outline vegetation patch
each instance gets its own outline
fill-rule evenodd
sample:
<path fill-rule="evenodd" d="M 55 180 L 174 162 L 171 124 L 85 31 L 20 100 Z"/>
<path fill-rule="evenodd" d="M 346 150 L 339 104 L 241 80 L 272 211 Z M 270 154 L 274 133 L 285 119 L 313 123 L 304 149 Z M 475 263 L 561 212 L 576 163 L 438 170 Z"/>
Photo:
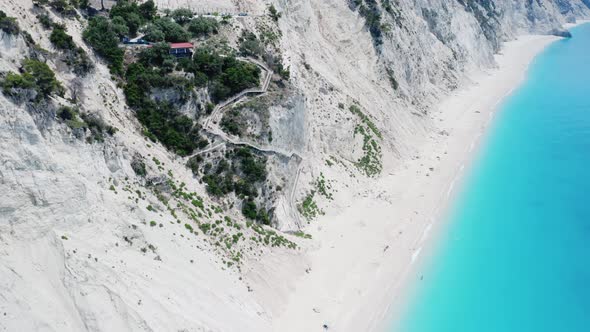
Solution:
<path fill-rule="evenodd" d="M 231 111 L 225 112 L 220 123 L 222 130 L 232 135 L 237 136 L 241 136 L 245 133 L 246 123 L 243 122 L 240 113 L 237 109 L 232 109 Z"/>
<path fill-rule="evenodd" d="M 394 90 L 396 90 L 399 88 L 399 84 L 395 77 L 395 73 L 393 69 L 391 68 L 387 68 L 386 71 L 391 85 Z"/>
<path fill-rule="evenodd" d="M 264 54 L 264 47 L 261 43 L 257 36 L 253 32 L 249 31 L 244 31 L 241 36 L 239 40 L 239 51 L 242 56 L 249 56 L 257 58 Z"/>
<path fill-rule="evenodd" d="M 198 134 L 200 126 L 191 119 L 177 111 L 178 106 L 166 102 L 151 99 L 147 92 L 155 88 L 185 91 L 188 99 L 188 92 L 196 86 L 204 86 L 208 84 L 211 95 L 217 101 L 222 100 L 247 88 L 258 85 L 260 70 L 254 65 L 240 61 L 232 56 L 223 57 L 210 49 L 198 49 L 193 60 L 186 59 L 178 62 L 170 55 L 166 44 L 158 44 L 153 47 L 145 50 L 140 54 L 138 62 L 132 64 L 128 67 L 125 75 L 127 82 L 124 89 L 129 106 L 135 109 L 141 123 L 146 127 L 148 135 L 155 139 L 159 140 L 167 147 L 180 155 L 188 155 L 195 149 L 204 147 L 209 143 Z M 191 80 L 178 75 L 171 75 L 173 71 L 193 74 Z"/>
<path fill-rule="evenodd" d="M 401 28 L 402 26 L 402 21 L 403 19 L 401 11 L 397 6 L 396 8 L 392 2 L 393 2 L 397 4 L 397 0 L 382 0 L 381 3 L 383 9 L 389 14 L 390 14 L 397 26 Z"/>
<path fill-rule="evenodd" d="M 372 133 L 378 137 L 379 139 L 383 138 L 381 133 L 377 127 L 369 117 L 362 112 L 358 106 L 354 104 L 350 106 L 349 110 L 360 119 L 363 124 L 370 129 Z"/>
<path fill-rule="evenodd" d="M 199 16 L 191 20 L 188 25 L 187 30 L 195 37 L 202 37 L 217 33 L 219 29 L 219 22 L 215 18 Z"/>
<path fill-rule="evenodd" d="M 216 197 L 223 197 L 231 193 L 235 193 L 237 197 L 242 200 L 242 213 L 246 218 L 257 221 L 264 224 L 270 224 L 270 217 L 268 211 L 262 207 L 258 207 L 255 200 L 260 194 L 258 188 L 267 180 L 266 161 L 266 157 L 257 154 L 247 147 L 239 147 L 226 152 L 225 156 L 218 161 L 216 165 L 210 163 L 202 164 L 203 160 L 201 156 L 197 155 L 189 160 L 187 166 L 192 169 L 196 175 L 202 174 L 201 180 L 206 184 L 206 189 L 209 194 Z"/>
<path fill-rule="evenodd" d="M 77 0 L 34 0 L 33 2 L 38 5 L 47 5 L 57 13 L 66 17 L 77 17 L 78 15 L 75 9 L 84 6 L 82 5 L 87 5 L 87 1 L 81 0 L 83 1 Z"/>
<path fill-rule="evenodd" d="M 253 64 L 236 59 L 235 54 L 221 54 L 211 47 L 203 47 L 196 50 L 192 62 L 186 61 L 182 63 L 182 69 L 187 72 L 193 73 L 197 79 L 201 78 L 208 83 L 209 91 L 214 101 L 218 102 L 238 93 L 246 89 L 258 86 L 260 82 L 260 69 Z"/>
<path fill-rule="evenodd" d="M 157 9 L 153 0 L 149 0 L 139 5 L 136 1 L 124 0 L 119 0 L 116 5 L 112 7 L 109 13 L 110 18 L 116 23 L 125 25 L 127 28 L 129 36 L 135 36 L 137 33 L 140 27 L 153 20 L 157 13 Z M 117 30 L 122 30 L 119 26 Z"/>
<path fill-rule="evenodd" d="M 157 18 L 144 29 L 145 36 L 144 39 L 153 42 L 160 42 L 164 41 L 173 43 L 182 42 L 187 42 L 190 38 L 190 34 L 179 24 L 170 18 L 163 17 L 165 18 Z"/>
<path fill-rule="evenodd" d="M 293 235 L 294 235 L 301 238 L 308 239 L 312 239 L 312 236 L 309 234 L 303 232 L 303 231 L 300 230 L 293 233 Z"/>
<path fill-rule="evenodd" d="M 272 142 L 272 133 L 268 123 L 269 115 L 269 111 L 268 110 L 270 102 L 266 97 L 258 97 L 232 107 L 229 111 L 224 112 L 220 124 L 221 129 L 225 132 L 232 135 L 240 137 L 245 137 L 249 134 L 250 138 L 259 141 Z M 260 132 L 252 133 L 248 131 L 249 127 L 258 127 L 257 123 L 259 123 L 261 128 Z M 255 122 L 254 126 L 251 122 Z"/>
<path fill-rule="evenodd" d="M 193 58 L 177 59 L 170 54 L 169 47 L 166 43 L 156 44 L 140 53 L 137 61 L 124 68 L 123 61 L 124 51 L 118 47 L 119 39 L 127 34 L 132 36 L 142 29 L 146 34 L 145 39 L 153 41 L 179 42 L 189 40 L 190 34 L 183 25 L 188 25 L 194 34 L 207 34 L 217 29 L 217 24 L 205 18 L 193 18 L 192 12 L 184 9 L 174 11 L 167 17 L 156 17 L 156 7 L 151 0 L 140 5 L 131 1 L 119 1 L 109 12 L 110 19 L 105 17 L 95 17 L 90 20 L 88 28 L 84 32 L 83 37 L 98 53 L 109 62 L 112 72 L 121 75 L 124 80 L 124 90 L 128 105 L 135 110 L 139 120 L 145 128 L 144 133 L 152 140 L 158 140 L 169 149 L 180 155 L 187 155 L 196 149 L 205 147 L 209 142 L 199 135 L 200 127 L 194 120 L 178 112 L 180 104 L 187 102 L 194 87 L 207 87 L 213 100 L 219 102 L 246 89 L 257 86 L 260 81 L 260 69 L 253 64 L 237 60 L 232 52 L 222 53 L 211 47 L 202 47 L 195 50 Z M 180 91 L 180 99 L 172 101 L 162 100 L 153 96 L 155 91 Z"/>
<path fill-rule="evenodd" d="M 19 25 L 18 24 L 16 18 L 12 17 L 8 17 L 4 11 L 0 10 L 0 30 L 1 30 L 5 33 L 11 35 L 18 35 L 20 31 Z"/>
<path fill-rule="evenodd" d="M 131 165 L 131 166 L 136 175 L 140 176 L 141 177 L 145 177 L 147 174 L 147 169 L 144 161 L 138 153 L 136 156 L 135 154 L 132 160 Z"/>
<path fill-rule="evenodd" d="M 63 53 L 65 58 L 64 60 L 73 70 L 76 74 L 83 75 L 89 72 L 94 66 L 84 50 L 76 45 L 71 36 L 66 31 L 64 25 L 54 24 L 52 32 L 50 35 L 50 40 L 55 47 Z"/>
<path fill-rule="evenodd" d="M 329 200 L 333 200 L 332 188 L 330 184 L 326 179 L 322 172 L 320 175 L 313 183 L 313 189 L 307 194 L 302 202 L 298 205 L 298 209 L 301 214 L 309 221 L 313 220 L 318 216 L 324 214 L 324 211 L 318 207 L 316 200 L 315 202 L 316 195 L 320 195 Z"/>
<path fill-rule="evenodd" d="M 80 113 L 78 109 L 67 106 L 61 106 L 56 113 L 57 117 L 73 130 L 80 129 L 88 133 L 87 140 L 88 143 L 100 142 L 104 142 L 105 136 L 112 136 L 117 130 L 113 127 L 108 125 L 96 115 L 85 113 Z"/>
<path fill-rule="evenodd" d="M 83 33 L 83 39 L 102 57 L 107 61 L 112 72 L 116 74 L 122 74 L 123 70 L 123 66 L 124 50 L 118 47 L 119 41 L 119 35 L 115 25 L 111 23 L 108 18 L 101 16 L 97 16 L 90 19 L 89 24 L 85 31 Z"/>
<path fill-rule="evenodd" d="M 298 205 L 298 209 L 302 216 L 306 218 L 309 222 L 317 217 L 317 216 L 325 214 L 317 205 L 314 199 L 316 192 L 317 191 L 313 190 L 307 194 L 303 201 Z"/>
<path fill-rule="evenodd" d="M 282 15 L 275 7 L 272 3 L 268 8 L 269 15 L 274 21 L 278 21 L 279 19 Z"/>
<path fill-rule="evenodd" d="M 39 101 L 44 100 L 52 94 L 63 95 L 64 89 L 56 78 L 54 73 L 47 64 L 34 59 L 24 59 L 20 74 L 9 72 L 1 83 L 2 88 L 4 93 L 9 96 L 18 101 Z"/>
<path fill-rule="evenodd" d="M 383 44 L 383 27 L 381 23 L 381 11 L 378 4 L 376 0 L 349 0 L 349 5 L 352 10 L 358 10 L 359 15 L 365 19 L 365 24 L 370 33 L 371 37 L 372 37 L 374 46 L 377 48 Z"/>
<path fill-rule="evenodd" d="M 199 134 L 200 126 L 187 116 L 179 113 L 176 106 L 170 102 L 153 100 L 149 93 L 153 88 L 187 90 L 192 89 L 194 83 L 180 76 L 167 75 L 177 66 L 170 54 L 166 44 L 160 44 L 142 52 L 139 57 L 140 61 L 132 64 L 126 69 L 125 77 L 127 81 L 124 90 L 128 105 L 135 110 L 139 120 L 146 128 L 145 134 L 154 140 L 158 140 L 169 149 L 180 155 L 190 154 L 194 149 L 204 147 L 209 143 Z"/>
<path fill-rule="evenodd" d="M 371 119 L 364 114 L 357 105 L 351 105 L 349 109 L 353 114 L 357 115 L 361 122 L 355 128 L 354 135 L 361 135 L 363 140 L 363 155 L 355 164 L 359 170 L 360 170 L 367 176 L 372 177 L 381 173 L 382 169 L 382 157 L 381 148 L 375 138 L 382 139 L 381 133 Z"/>
<path fill-rule="evenodd" d="M 333 197 L 332 188 L 328 181 L 324 177 L 323 173 L 320 173 L 320 177 L 316 179 L 316 182 L 315 186 L 317 190 L 317 193 L 323 196 L 327 199 L 329 200 L 333 200 Z"/>

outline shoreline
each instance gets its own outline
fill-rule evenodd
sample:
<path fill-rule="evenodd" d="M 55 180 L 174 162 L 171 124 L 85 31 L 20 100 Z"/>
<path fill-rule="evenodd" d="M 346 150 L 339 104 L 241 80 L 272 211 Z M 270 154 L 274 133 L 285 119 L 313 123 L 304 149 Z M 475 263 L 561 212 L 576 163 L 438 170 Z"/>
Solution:
<path fill-rule="evenodd" d="M 404 314 L 419 287 L 420 278 L 424 275 L 420 272 L 427 272 L 428 267 L 436 254 L 435 248 L 444 241 L 444 233 L 451 222 L 454 205 L 464 188 L 471 172 L 477 161 L 488 136 L 492 134 L 492 130 L 496 116 L 502 111 L 502 104 L 525 82 L 527 72 L 534 59 L 553 43 L 562 39 L 558 37 L 542 35 L 523 35 L 512 41 L 504 43 L 501 53 L 494 55 L 499 67 L 483 73 L 475 74 L 471 85 L 460 89 L 459 93 L 464 92 L 469 96 L 464 96 L 454 93 L 443 100 L 442 105 L 438 108 L 439 112 L 464 98 L 477 98 L 478 94 L 474 91 L 486 90 L 483 86 L 491 83 L 485 80 L 499 80 L 503 74 L 514 75 L 507 87 L 503 87 L 493 93 L 497 98 L 494 103 L 486 102 L 481 103 L 482 109 L 480 114 L 488 118 L 480 124 L 481 130 L 472 137 L 467 149 L 452 179 L 449 183 L 445 194 L 436 208 L 431 222 L 424 228 L 422 237 L 418 239 L 416 252 L 403 275 L 398 281 L 393 300 L 388 304 L 382 319 L 371 330 L 386 332 L 390 332 L 396 319 Z M 515 69 L 514 65 L 520 68 L 516 73 L 506 73 L 511 69 Z M 462 109 L 465 115 L 469 109 Z M 526 54 L 516 54 L 524 50 Z M 519 63 L 512 63 L 520 59 Z"/>
<path fill-rule="evenodd" d="M 525 83 L 530 66 L 538 55 L 545 51 L 547 47 L 565 38 L 548 35 L 522 35 L 515 40 L 503 43 L 502 51 L 494 56 L 499 67 L 469 76 L 474 82 L 470 85 L 462 88 L 443 99 L 438 112 L 460 101 L 461 93 L 465 92 L 469 97 L 477 98 L 477 94 L 474 90 L 487 90 L 479 85 L 491 84 L 491 82 L 485 82 L 506 74 L 515 75 L 511 85 L 493 104 L 488 106 L 482 114 L 486 114 L 488 119 L 481 127 L 481 131 L 472 138 L 463 162 L 456 171 L 455 175 L 449 184 L 446 196 L 437 208 L 433 221 L 424 230 L 424 235 L 419 241 L 422 245 L 418 249 L 417 257 L 413 257 L 406 273 L 399 281 L 396 289 L 400 290 L 397 294 L 393 294 L 393 298 L 388 305 L 382 320 L 373 326 L 372 330 L 386 332 L 390 332 L 394 322 L 408 307 L 418 289 L 421 274 L 435 256 L 434 248 L 444 240 L 444 235 L 442 234 L 451 221 L 453 206 L 462 190 L 464 189 L 470 173 L 478 159 L 488 135 L 491 135 L 496 115 L 502 111 L 502 104 L 519 88 Z M 570 29 L 590 22 L 590 20 L 579 20 L 575 23 L 565 23 L 563 28 Z M 501 73 L 517 68 L 521 70 L 514 73 Z M 521 55 L 518 51 L 524 51 Z"/>
<path fill-rule="evenodd" d="M 560 37 L 541 35 L 527 35 L 503 44 L 502 52 L 495 56 L 497 68 L 467 75 L 468 84 L 444 98 L 432 114 L 434 126 L 429 138 L 422 143 L 419 157 L 401 161 L 399 167 L 381 178 L 369 194 L 353 198 L 353 202 L 338 215 L 325 217 L 310 232 L 319 245 L 307 254 L 312 272 L 296 280 L 285 308 L 273 321 L 273 331 L 320 331 L 323 324 L 336 331 L 387 331 L 408 297 L 408 291 L 414 288 L 417 271 L 426 263 L 425 258 L 440 236 L 446 222 L 445 217 L 465 177 L 465 169 L 472 165 L 499 105 L 525 80 L 528 67 L 535 57 Z"/>

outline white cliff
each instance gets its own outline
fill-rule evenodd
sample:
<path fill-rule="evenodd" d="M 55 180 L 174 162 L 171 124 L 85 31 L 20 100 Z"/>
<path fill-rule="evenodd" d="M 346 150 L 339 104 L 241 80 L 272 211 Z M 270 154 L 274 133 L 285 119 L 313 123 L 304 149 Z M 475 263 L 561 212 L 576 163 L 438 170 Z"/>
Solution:
<path fill-rule="evenodd" d="M 384 177 L 414 162 L 432 136 L 441 137 L 441 114 L 436 112 L 439 102 L 457 90 L 471 85 L 474 72 L 488 71 L 498 66 L 494 54 L 503 52 L 503 43 L 526 34 L 546 34 L 570 22 L 590 16 L 590 10 L 583 0 L 535 1 L 483 0 L 393 0 L 389 1 L 301 0 L 188 1 L 194 10 L 223 8 L 229 13 L 249 13 L 248 17 L 234 17 L 236 27 L 254 29 L 267 18 L 266 7 L 272 2 L 281 14 L 277 28 L 282 33 L 277 45 L 290 72 L 289 84 L 269 109 L 268 122 L 274 139 L 262 148 L 280 152 L 269 156 L 269 178 L 286 187 L 269 195 L 269 207 L 274 208 L 274 227 L 284 232 L 313 229 L 314 240 L 283 235 L 300 248 L 265 246 L 244 242 L 238 250 L 244 255 L 239 268 L 227 263 L 229 252 L 216 246 L 206 234 L 189 231 L 183 226 L 191 222 L 186 216 L 172 217 L 153 183 L 172 173 L 175 183 L 203 198 L 203 214 L 213 222 L 229 215 L 237 224 L 231 234 L 244 233 L 246 238 L 257 237 L 257 230 L 248 227 L 238 208 L 225 206 L 207 195 L 205 187 L 186 166 L 187 161 L 146 138 L 121 89 L 103 62 L 81 38 L 86 19 L 64 19 L 52 11 L 51 18 L 65 24 L 77 45 L 83 47 L 97 66 L 87 77 L 76 76 L 54 56 L 43 57 L 67 91 L 63 97 L 52 96 L 55 106 L 77 96 L 83 111 L 97 115 L 118 131 L 101 143 L 86 143 L 87 133 L 76 131 L 56 120 L 56 108 L 17 103 L 0 92 L 0 330 L 13 331 L 282 331 L 290 318 L 278 323 L 286 308 L 292 308 L 292 294 L 318 258 L 308 256 L 312 251 L 338 241 L 337 227 L 319 224 L 338 220 L 340 212 L 377 196 L 385 200 L 403 198 L 403 194 L 380 186 Z M 16 20 L 41 48 L 55 52 L 46 32 L 35 17 L 38 13 L 31 0 L 0 0 L 0 9 Z M 17 36 L 0 31 L 0 73 L 17 72 L 30 49 L 22 34 Z M 308 221 L 297 209 L 313 191 L 314 202 L 325 216 Z M 360 3 L 380 14 L 379 33 L 371 32 L 365 15 L 358 14 Z M 143 178 L 134 173 L 132 162 L 138 158 L 144 161 L 151 177 Z M 376 233 L 396 233 L 400 226 L 394 222 L 372 230 Z M 169 9 L 185 6 L 185 1 L 159 0 L 157 5 Z M 326 179 L 329 188 L 324 195 L 318 194 L 318 179 Z M 364 155 L 377 172 L 369 174 L 361 165 Z M 365 139 L 378 145 L 368 157 Z M 351 238 L 350 251 L 365 246 Z M 348 294 L 340 294 L 342 302 L 354 299 Z M 351 112 L 350 105 L 357 105 L 360 113 Z"/>

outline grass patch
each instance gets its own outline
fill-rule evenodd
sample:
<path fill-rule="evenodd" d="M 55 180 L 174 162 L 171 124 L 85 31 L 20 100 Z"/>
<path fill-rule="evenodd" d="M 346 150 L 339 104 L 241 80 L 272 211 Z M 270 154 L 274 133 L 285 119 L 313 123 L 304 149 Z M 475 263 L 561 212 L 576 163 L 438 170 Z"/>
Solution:
<path fill-rule="evenodd" d="M 304 232 L 300 230 L 292 234 L 295 236 L 302 238 L 308 239 L 312 239 L 312 236 L 309 234 L 304 233 Z"/>
<path fill-rule="evenodd" d="M 382 135 L 380 131 L 370 118 L 365 114 L 364 114 L 358 106 L 354 104 L 350 106 L 349 110 L 354 114 L 359 117 L 359 118 L 363 124 L 367 126 L 373 133 L 375 135 L 380 139 L 383 139 Z"/>
<path fill-rule="evenodd" d="M 324 173 L 320 173 L 320 177 L 316 180 L 316 185 L 317 193 L 325 197 L 330 200 L 333 200 L 333 195 L 331 191 L 332 189 L 330 185 L 326 180 L 323 174 Z"/>
<path fill-rule="evenodd" d="M 379 139 L 383 138 L 381 133 L 377 127 L 370 118 L 363 113 L 357 105 L 351 105 L 349 110 L 360 119 L 361 123 L 356 126 L 354 131 L 354 135 L 361 135 L 363 140 L 363 156 L 355 163 L 356 167 L 369 177 L 373 177 L 381 173 L 382 169 L 382 155 L 381 148 L 375 138 L 375 136 Z"/>
<path fill-rule="evenodd" d="M 314 199 L 316 192 L 312 190 L 304 199 L 298 206 L 298 209 L 302 216 L 303 216 L 309 221 L 314 220 L 317 216 L 325 214 L 317 205 Z"/>

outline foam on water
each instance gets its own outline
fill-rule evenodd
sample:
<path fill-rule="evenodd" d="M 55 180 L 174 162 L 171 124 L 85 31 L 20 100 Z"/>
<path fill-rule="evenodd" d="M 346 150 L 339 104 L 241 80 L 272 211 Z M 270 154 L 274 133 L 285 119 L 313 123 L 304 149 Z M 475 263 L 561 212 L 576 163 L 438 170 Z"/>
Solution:
<path fill-rule="evenodd" d="M 401 319 L 393 324 L 391 331 L 415 332 L 512 331 L 525 332 L 590 331 L 590 23 L 573 29 L 573 39 L 555 42 L 533 62 L 525 83 L 504 102 L 485 143 L 450 214 L 449 226 L 443 231 L 438 245 L 434 248 L 432 262 L 421 269 L 423 280 L 416 282 L 416 288 Z"/>

